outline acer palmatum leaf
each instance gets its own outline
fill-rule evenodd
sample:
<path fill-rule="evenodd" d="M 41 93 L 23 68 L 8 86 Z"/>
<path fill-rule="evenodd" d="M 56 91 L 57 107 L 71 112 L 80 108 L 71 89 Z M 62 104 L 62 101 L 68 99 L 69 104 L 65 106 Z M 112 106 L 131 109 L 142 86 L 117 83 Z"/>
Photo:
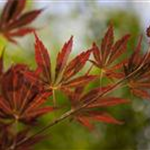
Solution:
<path fill-rule="evenodd" d="M 115 62 L 125 51 L 127 47 L 127 43 L 130 36 L 129 34 L 128 34 L 124 36 L 120 39 L 114 43 L 113 28 L 113 27 L 114 26 L 110 25 L 103 39 L 102 40 L 100 48 L 94 43 L 93 46 L 93 52 L 94 60 L 91 60 L 92 63 L 97 67 L 101 69 L 101 70 L 107 77 L 112 78 L 122 78 L 123 76 L 123 74 L 117 71 L 123 66 L 123 62 L 115 63 Z"/>
<path fill-rule="evenodd" d="M 149 95 L 148 90 L 150 87 L 150 71 L 149 69 L 150 65 L 150 61 L 149 56 L 150 58 L 150 54 L 149 50 L 143 55 L 140 53 L 142 40 L 142 35 L 139 39 L 139 41 L 135 49 L 135 50 L 131 56 L 128 61 L 124 66 L 125 77 L 132 73 L 136 70 L 137 70 L 136 74 L 135 74 L 130 78 L 128 80 L 128 85 L 131 90 L 132 93 L 137 96 L 143 98 L 150 99 L 150 93 Z"/>
<path fill-rule="evenodd" d="M 31 22 L 35 20 L 42 11 L 42 9 L 34 10 L 29 12 L 25 12 L 24 14 L 23 10 L 25 9 L 25 5 L 27 0 L 7 0 L 7 3 L 5 5 L 0 18 L 0 33 L 2 33 L 5 38 L 11 42 L 16 43 L 18 42 L 15 39 L 15 37 L 21 37 L 25 35 L 34 31 L 35 31 L 35 28 L 31 27 L 27 27 L 25 26 L 31 23 Z"/>
<path fill-rule="evenodd" d="M 83 86 L 87 84 L 93 80 L 98 76 L 92 75 L 84 75 L 75 77 L 80 70 L 84 67 L 89 58 L 92 51 L 90 50 L 83 52 L 67 63 L 70 54 L 72 49 L 73 41 L 73 37 L 70 38 L 68 42 L 65 43 L 62 49 L 58 54 L 57 59 L 54 79 L 52 80 L 51 64 L 51 60 L 47 50 L 42 42 L 35 33 L 36 42 L 35 43 L 35 57 L 37 65 L 37 69 L 34 71 L 27 71 L 25 72 L 25 76 L 32 82 L 36 82 L 40 83 L 43 88 L 44 86 L 45 91 L 48 91 L 54 93 L 55 90 L 60 89 L 58 90 L 67 91 L 67 89 L 69 89 L 77 87 L 83 85 Z M 54 94 L 53 93 L 53 96 L 54 98 Z"/>
<path fill-rule="evenodd" d="M 8 119 L 12 119 L 24 122 L 29 122 L 33 120 L 46 113 L 51 112 L 53 111 L 53 107 L 49 106 L 43 106 L 43 105 L 47 100 L 47 99 L 50 95 L 50 93 L 45 92 L 41 92 L 42 90 L 38 86 L 34 84 L 29 82 L 24 76 L 22 72 L 24 72 L 28 69 L 27 66 L 20 64 L 22 65 L 17 64 L 19 65 L 13 66 L 6 72 L 2 75 L 1 82 L 1 90 L 2 92 L 0 98 L 0 117 Z"/>
<path fill-rule="evenodd" d="M 105 111 L 105 108 L 115 106 L 117 105 L 129 103 L 129 101 L 125 99 L 116 97 L 105 96 L 103 97 L 98 97 L 99 94 L 104 92 L 111 87 L 106 87 L 102 88 L 102 87 L 93 89 L 87 93 L 84 93 L 84 89 L 80 87 L 81 88 L 75 88 L 77 89 L 73 92 L 68 94 L 71 104 L 72 108 L 74 109 L 82 106 L 88 103 L 89 105 L 88 105 L 80 110 L 79 112 L 75 113 L 72 115 L 73 119 L 78 121 L 83 125 L 90 129 L 90 130 L 94 128 L 93 124 L 91 123 L 94 121 L 98 121 L 108 123 L 117 124 L 121 124 L 124 122 L 120 121 L 119 121 L 112 117 L 107 111 L 107 108 Z M 92 102 L 90 105 L 90 100 Z"/>

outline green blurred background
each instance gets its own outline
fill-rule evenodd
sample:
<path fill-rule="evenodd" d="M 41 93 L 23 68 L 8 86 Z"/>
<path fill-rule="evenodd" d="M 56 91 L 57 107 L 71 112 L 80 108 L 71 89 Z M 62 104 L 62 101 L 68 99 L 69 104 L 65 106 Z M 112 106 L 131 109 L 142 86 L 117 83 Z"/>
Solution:
<path fill-rule="evenodd" d="M 75 55 L 88 48 L 91 46 L 93 41 L 95 41 L 99 44 L 107 28 L 107 26 L 111 21 L 114 25 L 115 33 L 115 40 L 127 33 L 131 33 L 132 35 L 130 42 L 128 46 L 127 55 L 129 56 L 132 52 L 140 34 L 145 34 L 145 30 L 148 26 L 150 22 L 149 16 L 148 16 L 150 8 L 150 3 L 146 2 L 126 1 L 97 1 L 71 0 L 67 1 L 35 0 L 29 0 L 26 9 L 39 8 L 44 7 L 45 10 L 40 17 L 32 24 L 40 29 L 37 32 L 49 51 L 53 64 L 55 64 L 55 59 L 64 42 L 68 40 L 72 34 L 74 37 L 74 46 L 71 58 Z M 142 100 L 130 95 L 128 89 L 124 88 L 123 90 L 119 90 L 114 94 L 131 99 L 131 104 L 119 106 L 108 110 L 117 118 L 125 121 L 124 125 L 115 125 L 99 123 L 96 123 L 96 131 L 90 132 L 79 124 L 75 122 L 71 122 L 66 120 L 51 128 L 48 132 L 51 135 L 35 147 L 36 150 L 57 150 L 61 149 L 70 150 L 133 150 L 150 150 L 150 102 L 147 100 Z M 31 34 L 18 40 L 19 45 L 13 45 L 1 37 L 0 42 L 0 48 L 6 45 L 5 62 L 6 69 L 13 63 L 24 62 L 33 68 L 35 67 L 34 54 L 34 36 Z M 52 120 L 53 117 L 59 115 L 64 111 L 42 117 L 38 126 L 42 127 Z M 58 91 L 57 98 L 59 103 L 63 105 L 70 104 L 64 95 Z M 148 47 L 146 36 L 143 41 L 143 52 Z M 5 1 L 1 1 L 0 5 L 1 9 Z M 34 130 L 38 130 L 36 126 Z"/>

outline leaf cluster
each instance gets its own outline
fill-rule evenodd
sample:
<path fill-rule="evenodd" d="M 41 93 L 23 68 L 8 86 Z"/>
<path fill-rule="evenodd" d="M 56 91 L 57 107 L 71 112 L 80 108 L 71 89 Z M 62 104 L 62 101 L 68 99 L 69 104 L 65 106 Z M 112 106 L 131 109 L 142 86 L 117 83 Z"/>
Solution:
<path fill-rule="evenodd" d="M 79 123 L 91 131 L 94 129 L 94 122 L 98 122 L 122 125 L 124 122 L 117 119 L 108 111 L 108 107 L 116 107 L 121 105 L 130 103 L 130 101 L 111 93 L 114 90 L 127 86 L 134 95 L 145 99 L 150 99 L 148 91 L 150 87 L 150 54 L 149 49 L 145 54 L 141 54 L 141 50 L 142 36 L 141 36 L 137 45 L 131 56 L 121 60 L 122 55 L 126 54 L 127 47 L 130 36 L 128 33 L 116 41 L 114 41 L 114 30 L 112 24 L 109 26 L 99 46 L 94 42 L 89 49 L 82 52 L 70 60 L 69 58 L 73 48 L 73 36 L 64 44 L 57 56 L 56 61 L 55 70 L 53 74 L 52 69 L 52 64 L 49 52 L 41 40 L 35 32 L 35 28 L 25 27 L 30 23 L 41 13 L 42 9 L 38 10 L 35 10 L 25 13 L 23 11 L 25 7 L 26 0 L 9 0 L 4 7 L 0 20 L 0 31 L 7 39 L 10 42 L 16 43 L 15 36 L 23 36 L 34 31 L 35 39 L 35 59 L 37 66 L 34 70 L 25 64 L 13 64 L 8 70 L 4 71 L 3 59 L 4 49 L 0 58 L 0 128 L 2 132 L 0 134 L 0 149 L 3 150 L 24 150 L 22 149 L 30 150 L 32 145 L 37 143 L 45 137 L 41 134 L 47 129 L 65 119 L 68 118 Z M 60 90 L 68 98 L 70 105 L 70 110 L 58 118 L 53 120 L 46 126 L 42 128 L 38 132 L 33 135 L 29 135 L 33 125 L 38 125 L 38 121 L 42 115 L 58 111 L 65 107 L 58 105 L 55 93 Z M 80 75 L 80 73 L 88 62 L 91 66 L 88 71 Z M 99 82 L 99 86 L 86 90 L 89 84 L 95 82 Z M 96 67 L 101 72 L 98 74 L 92 74 L 92 68 Z M 109 83 L 103 83 L 104 78 L 109 79 Z M 17 126 L 19 125 L 23 126 L 20 128 Z M 49 100 L 52 99 L 52 104 Z"/>

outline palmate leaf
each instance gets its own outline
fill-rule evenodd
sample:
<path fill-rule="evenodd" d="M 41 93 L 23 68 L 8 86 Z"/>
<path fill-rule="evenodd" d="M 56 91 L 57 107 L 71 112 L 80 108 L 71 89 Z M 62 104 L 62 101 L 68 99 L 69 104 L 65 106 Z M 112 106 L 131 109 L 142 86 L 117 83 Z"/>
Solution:
<path fill-rule="evenodd" d="M 20 16 L 20 14 L 23 10 L 25 6 L 26 0 L 19 1 L 17 0 L 9 0 L 5 5 L 1 16 L 1 20 L 3 20 L 3 23 L 7 23 L 7 20 L 8 22 L 11 18 L 12 16 L 14 19 L 18 17 L 19 14 Z"/>
<path fill-rule="evenodd" d="M 10 42 L 17 43 L 15 39 L 14 38 L 16 37 L 23 36 L 36 30 L 35 29 L 35 28 L 30 27 L 26 27 L 26 25 L 30 24 L 31 22 L 37 18 L 42 11 L 42 9 L 34 10 L 29 12 L 23 13 L 24 8 L 25 10 L 25 5 L 27 0 L 8 0 L 3 9 L 2 14 L 0 18 L 0 31 L 6 39 L 10 41 Z"/>
<path fill-rule="evenodd" d="M 104 96 L 98 96 L 100 95 L 109 89 L 110 89 L 109 85 L 108 87 L 105 87 L 95 88 L 91 90 L 87 93 L 84 93 L 84 88 L 81 87 L 76 89 L 74 92 L 68 94 L 71 104 L 72 108 L 75 109 L 79 107 L 82 107 L 82 105 L 86 105 L 86 106 L 76 113 L 73 114 L 73 119 L 80 122 L 83 125 L 89 129 L 94 129 L 93 121 L 97 121 L 102 122 L 114 124 L 122 124 L 123 122 L 118 120 L 111 116 L 112 115 L 107 112 L 107 108 L 105 111 L 105 108 L 110 107 L 116 106 L 121 104 L 125 104 L 129 103 L 129 101 L 125 99 L 116 97 Z M 87 105 L 85 104 L 89 104 Z"/>
<path fill-rule="evenodd" d="M 128 40 L 130 36 L 129 34 L 128 34 L 124 36 L 120 39 L 114 43 L 113 28 L 113 27 L 111 24 L 107 31 L 103 39 L 102 40 L 100 49 L 94 42 L 93 47 L 93 52 L 94 60 L 91 60 L 91 61 L 96 67 L 100 68 L 107 77 L 114 78 L 120 78 L 124 76 L 120 72 L 116 72 L 122 67 L 123 67 L 123 62 L 118 62 L 120 63 L 115 64 L 116 59 L 118 59 L 126 50 Z"/>
<path fill-rule="evenodd" d="M 16 119 L 23 122 L 27 122 L 27 123 L 46 113 L 54 111 L 53 107 L 49 106 L 43 106 L 43 104 L 48 100 L 46 99 L 50 96 L 50 92 L 41 92 L 41 89 L 35 84 L 31 83 L 24 77 L 23 72 L 25 72 L 28 68 L 27 66 L 20 64 L 11 67 L 8 71 L 4 73 L 1 80 L 2 88 L 0 99 L 0 116 L 3 118 L 7 118 Z"/>
<path fill-rule="evenodd" d="M 70 38 L 68 42 L 65 43 L 62 49 L 58 54 L 57 59 L 55 71 L 55 76 L 53 80 L 52 81 L 51 75 L 52 77 L 50 57 L 47 50 L 40 39 L 39 39 L 37 35 L 35 34 L 36 39 L 35 48 L 35 57 L 37 64 L 37 69 L 34 71 L 27 71 L 25 72 L 25 76 L 32 82 L 37 82 L 41 84 L 41 87 L 44 87 L 45 91 L 49 91 L 51 93 L 53 90 L 58 89 L 63 91 L 67 91 L 68 88 L 69 89 L 77 87 L 83 85 L 83 86 L 95 79 L 96 79 L 97 76 L 93 75 L 84 75 L 75 77 L 80 70 L 84 67 L 89 58 L 92 51 L 90 50 L 83 52 L 67 63 L 68 59 L 72 49 L 73 41 L 73 37 Z M 66 90 L 62 90 L 65 89 L 67 89 Z"/>
<path fill-rule="evenodd" d="M 140 36 L 138 43 L 133 53 L 129 59 L 128 58 L 128 62 L 124 65 L 124 72 L 125 76 L 127 76 L 131 74 L 134 74 L 127 80 L 130 89 L 133 94 L 144 99 L 150 99 L 150 93 L 149 95 L 148 90 L 150 87 L 150 69 L 149 71 L 150 65 L 150 59 L 149 61 L 150 54 L 149 50 L 144 54 L 143 55 L 140 53 L 141 49 L 142 40 L 142 36 Z"/>

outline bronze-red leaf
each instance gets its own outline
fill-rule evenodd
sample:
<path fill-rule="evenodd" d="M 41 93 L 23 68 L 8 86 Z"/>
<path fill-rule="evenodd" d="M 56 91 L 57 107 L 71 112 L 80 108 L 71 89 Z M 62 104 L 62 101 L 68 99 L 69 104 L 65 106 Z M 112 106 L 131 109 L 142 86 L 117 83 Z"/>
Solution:
<path fill-rule="evenodd" d="M 62 71 L 66 65 L 67 61 L 72 49 L 73 41 L 73 37 L 71 37 L 69 41 L 66 43 L 64 45 L 61 52 L 58 53 L 56 65 L 55 74 L 55 80 L 56 80 L 58 76 Z"/>
<path fill-rule="evenodd" d="M 63 75 L 64 80 L 70 79 L 69 78 L 74 76 L 75 74 L 76 76 L 76 72 L 77 73 L 83 68 L 85 64 L 88 60 L 90 56 L 91 52 L 91 50 L 87 50 L 89 51 L 83 52 L 76 57 L 70 62 L 69 63 L 66 68 Z"/>
<path fill-rule="evenodd" d="M 16 17 L 20 15 L 23 10 L 25 6 L 26 0 L 11 0 L 7 1 L 7 2 L 3 10 L 1 17 L 1 22 L 2 20 L 1 24 L 2 22 L 4 26 L 6 22 L 7 24 L 10 20 L 11 19 L 16 19 Z"/>
<path fill-rule="evenodd" d="M 0 33 L 8 40 L 13 43 L 17 44 L 17 41 L 14 39 L 15 37 L 24 36 L 27 34 L 28 34 L 35 30 L 35 28 L 31 27 L 24 27 L 29 24 L 37 18 L 40 13 L 41 13 L 43 9 L 34 10 L 32 11 L 23 13 L 24 8 L 25 10 L 25 5 L 27 1 L 28 0 L 7 0 L 7 3 L 5 5 L 1 15 L 0 22 Z"/>
<path fill-rule="evenodd" d="M 42 73 L 44 77 L 47 82 L 51 82 L 51 64 L 49 55 L 47 50 L 40 39 L 39 39 L 37 35 L 35 34 L 36 41 L 35 46 L 35 56 L 38 67 L 42 72 Z"/>
<path fill-rule="evenodd" d="M 112 48 L 112 53 L 111 51 L 112 54 L 110 58 L 109 59 L 108 63 L 112 63 L 113 61 L 124 53 L 127 47 L 127 43 L 130 36 L 129 34 L 128 34 L 124 36 L 116 42 Z"/>
<path fill-rule="evenodd" d="M 107 123 L 116 124 L 123 124 L 123 122 L 116 119 L 109 114 L 107 113 L 101 113 L 95 112 L 97 113 L 92 113 L 91 115 L 92 119 L 98 121 Z"/>
<path fill-rule="evenodd" d="M 104 97 L 100 98 L 96 101 L 88 106 L 89 108 L 104 107 L 114 106 L 117 105 L 129 103 L 129 100 L 124 99 L 115 97 Z"/>
<path fill-rule="evenodd" d="M 110 25 L 103 39 L 102 40 L 101 47 L 101 51 L 103 56 L 102 60 L 103 62 L 107 60 L 106 59 L 110 53 L 111 48 L 113 44 L 114 37 L 113 36 L 113 27 L 114 26 Z"/>
<path fill-rule="evenodd" d="M 129 34 L 128 34 L 124 36 L 116 42 L 114 44 L 113 39 L 114 41 L 113 32 L 113 27 L 114 26 L 110 25 L 102 41 L 100 49 L 96 44 L 93 44 L 92 48 L 93 52 L 94 60 L 90 60 L 91 63 L 93 63 L 93 65 L 99 68 L 103 72 L 103 76 L 107 76 L 109 78 L 119 78 L 121 77 L 119 73 L 118 72 L 120 71 L 120 67 L 118 66 L 122 66 L 119 64 L 123 64 L 125 60 L 120 62 L 116 62 L 117 58 L 119 58 L 125 51 L 127 47 L 128 40 L 130 36 Z"/>
<path fill-rule="evenodd" d="M 16 20 L 15 21 L 15 22 L 10 23 L 8 29 L 8 30 L 12 30 L 12 29 L 16 28 L 20 27 L 19 28 L 24 26 L 30 23 L 37 18 L 39 14 L 44 10 L 42 9 L 38 9 L 40 10 L 36 10 L 29 12 L 28 12 L 24 14 Z"/>
<path fill-rule="evenodd" d="M 10 32 L 5 34 L 5 36 L 12 37 L 20 37 L 25 36 L 25 35 L 36 31 L 35 30 L 34 28 L 23 28 L 21 29 L 20 29 L 16 31 Z"/>
<path fill-rule="evenodd" d="M 91 75 L 83 75 L 85 76 L 78 77 L 69 81 L 62 84 L 62 86 L 64 86 L 68 88 L 76 87 L 83 86 L 84 86 L 90 82 L 97 78 L 97 76 Z"/>

